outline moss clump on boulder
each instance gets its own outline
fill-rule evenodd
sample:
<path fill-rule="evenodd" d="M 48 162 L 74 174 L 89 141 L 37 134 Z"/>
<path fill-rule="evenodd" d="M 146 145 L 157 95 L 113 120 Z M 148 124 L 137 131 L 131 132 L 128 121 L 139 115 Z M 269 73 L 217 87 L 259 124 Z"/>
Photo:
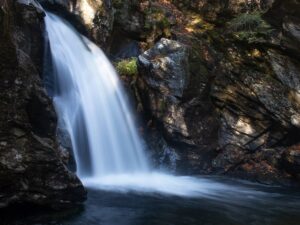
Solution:
<path fill-rule="evenodd" d="M 120 61 L 115 64 L 117 72 L 121 75 L 124 76 L 124 75 L 129 76 L 134 76 L 138 74 L 137 65 L 137 58 L 133 57 L 134 58 L 124 59 Z"/>

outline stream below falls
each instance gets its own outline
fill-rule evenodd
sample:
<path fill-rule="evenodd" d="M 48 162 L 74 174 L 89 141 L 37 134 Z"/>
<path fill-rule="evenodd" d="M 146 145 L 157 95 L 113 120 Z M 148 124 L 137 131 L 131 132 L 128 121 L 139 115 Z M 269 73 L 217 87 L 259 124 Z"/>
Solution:
<path fill-rule="evenodd" d="M 2 218 L 1 225 L 109 225 L 300 225 L 300 192 L 295 190 L 261 185 L 231 179 L 214 177 L 204 177 L 202 181 L 208 183 L 216 183 L 230 187 L 234 187 L 238 190 L 248 190 L 245 192 L 231 192 L 228 190 L 212 192 L 201 195 L 190 197 L 177 196 L 155 192 L 142 192 L 119 188 L 118 190 L 111 191 L 88 188 L 88 200 L 81 208 L 71 211 L 38 211 L 28 208 L 21 210 L 17 209 L 8 213 L 3 212 Z"/>

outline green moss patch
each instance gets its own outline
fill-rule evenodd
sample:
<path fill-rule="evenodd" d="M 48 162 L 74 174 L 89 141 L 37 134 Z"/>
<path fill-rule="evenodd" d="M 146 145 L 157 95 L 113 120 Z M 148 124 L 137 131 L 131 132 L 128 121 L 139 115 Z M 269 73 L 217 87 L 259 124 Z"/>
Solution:
<path fill-rule="evenodd" d="M 131 58 L 129 59 L 125 59 L 120 61 L 116 63 L 115 64 L 116 69 L 119 74 L 123 76 L 123 75 L 128 76 L 134 76 L 138 74 L 137 63 L 137 58 Z"/>

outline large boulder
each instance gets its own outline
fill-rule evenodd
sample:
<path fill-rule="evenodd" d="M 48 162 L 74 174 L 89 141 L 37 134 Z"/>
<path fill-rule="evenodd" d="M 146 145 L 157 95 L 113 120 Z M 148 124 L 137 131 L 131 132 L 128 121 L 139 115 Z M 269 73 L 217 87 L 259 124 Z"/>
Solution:
<path fill-rule="evenodd" d="M 145 111 L 150 112 L 152 119 L 158 123 L 158 127 L 162 128 L 164 136 L 173 147 L 172 148 L 178 156 L 177 159 L 178 168 L 188 168 L 192 171 L 198 171 L 207 166 L 209 155 L 207 152 L 217 146 L 212 141 L 217 139 L 217 120 L 209 98 L 207 98 L 207 87 L 209 82 L 206 78 L 207 74 L 203 71 L 195 77 L 192 56 L 189 47 L 179 42 L 163 38 L 154 47 L 140 55 L 138 59 L 138 66 L 140 74 L 138 81 L 138 87 L 139 91 Z M 194 89 L 193 95 L 189 92 Z M 186 152 L 182 149 L 188 149 Z"/>
<path fill-rule="evenodd" d="M 5 0 L 0 3 L 0 72 L 1 76 L 0 87 L 0 127 L 0 208 L 16 203 L 30 203 L 58 208 L 73 206 L 83 202 L 86 197 L 86 191 L 77 177 L 66 168 L 67 154 L 58 145 L 56 141 L 56 115 L 51 101 L 48 97 L 43 87 L 41 75 L 42 74 L 44 41 L 43 35 L 44 29 L 44 12 L 40 9 L 35 7 L 35 1 L 18 2 Z"/>
<path fill-rule="evenodd" d="M 186 87 L 189 80 L 188 57 L 188 52 L 186 47 L 178 42 L 165 39 L 161 39 L 154 47 L 140 55 L 138 59 L 138 65 L 144 81 L 147 86 L 148 96 L 148 107 L 156 118 L 162 123 L 165 131 L 170 138 L 175 137 L 183 139 L 187 142 L 189 142 L 189 136 L 184 118 L 184 109 L 180 104 L 183 96 L 183 92 Z"/>

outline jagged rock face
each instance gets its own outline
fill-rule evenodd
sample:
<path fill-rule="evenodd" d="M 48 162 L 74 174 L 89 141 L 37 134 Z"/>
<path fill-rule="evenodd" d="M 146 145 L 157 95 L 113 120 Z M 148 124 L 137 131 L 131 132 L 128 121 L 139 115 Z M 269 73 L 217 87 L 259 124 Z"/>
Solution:
<path fill-rule="evenodd" d="M 236 57 L 243 61 L 239 66 L 226 57 L 225 62 L 217 69 L 220 71 L 214 81 L 212 88 L 212 95 L 220 115 L 219 146 L 221 150 L 218 156 L 213 162 L 213 170 L 218 171 L 222 171 L 231 174 L 244 174 L 255 178 L 256 180 L 268 182 L 273 179 L 280 182 L 291 177 L 282 164 L 283 155 L 286 150 L 286 146 L 299 142 L 299 138 L 295 137 L 299 130 L 298 126 L 299 108 L 294 99 L 297 92 L 292 86 L 291 79 L 296 81 L 300 71 L 296 69 L 292 59 L 287 56 L 282 56 L 280 53 L 269 50 L 267 54 L 260 59 L 261 68 L 255 70 L 253 65 L 247 67 L 248 61 L 253 59 L 238 54 Z M 228 157 L 231 153 L 236 156 L 240 161 L 230 161 Z M 227 161 L 227 167 L 222 168 L 220 161 Z M 288 67 L 282 68 L 282 63 L 287 63 Z M 235 148 L 231 147 L 229 151 L 227 146 L 235 146 Z"/>
<path fill-rule="evenodd" d="M 86 26 L 89 31 L 91 37 L 98 45 L 104 49 L 106 49 L 109 42 L 109 38 L 110 38 L 114 21 L 114 9 L 113 11 L 111 0 L 75 0 L 76 3 L 71 10 L 74 14 L 79 14 L 83 22 Z"/>
<path fill-rule="evenodd" d="M 141 36 L 144 29 L 144 16 L 142 12 L 140 7 L 145 3 L 148 4 L 148 2 L 144 0 L 143 1 L 131 0 L 126 0 L 122 1 L 118 0 L 114 0 L 113 5 L 116 9 L 115 24 L 124 32 L 133 36 Z"/>
<path fill-rule="evenodd" d="M 196 81 L 190 79 L 191 74 L 190 61 L 190 53 L 187 46 L 176 41 L 169 40 L 163 38 L 152 48 L 139 56 L 138 61 L 139 70 L 141 75 L 138 84 L 144 106 L 146 111 L 150 111 L 155 120 L 162 126 L 165 138 L 174 145 L 183 145 L 186 147 L 180 148 L 173 148 L 177 157 L 177 166 L 188 168 L 189 171 L 199 171 L 199 167 L 207 167 L 205 162 L 211 153 L 206 154 L 211 150 L 217 146 L 212 142 L 217 139 L 217 128 L 218 126 L 215 114 L 211 103 L 207 97 L 201 98 L 206 95 L 205 80 L 198 84 L 201 89 L 199 96 L 186 97 L 186 91 L 189 90 L 190 83 Z M 195 146 L 201 147 L 201 151 L 195 151 Z M 186 148 L 186 152 L 179 151 Z M 206 75 L 200 74 L 204 77 Z"/>
<path fill-rule="evenodd" d="M 295 9 L 300 6 L 299 1 L 275 1 L 274 6 L 263 16 L 275 26 L 268 28 L 263 28 L 272 30 L 270 34 L 260 33 L 241 39 L 236 38 L 231 29 L 226 23 L 210 27 L 205 31 L 201 30 L 193 35 L 189 33 L 176 33 L 177 41 L 162 39 L 152 49 L 147 51 L 139 57 L 139 66 L 140 76 L 138 80 L 138 86 L 141 94 L 144 107 L 151 112 L 152 119 L 162 126 L 162 134 L 177 155 L 177 165 L 186 171 L 192 168 L 192 172 L 215 173 L 225 174 L 252 179 L 265 183 L 299 184 L 299 157 L 298 150 L 300 125 L 299 82 L 300 77 L 299 58 L 299 30 L 298 25 L 299 15 L 295 15 Z M 270 6 L 274 1 L 260 1 Z M 211 6 L 219 1 L 210 1 Z M 164 43 L 163 51 L 158 48 Z M 220 12 L 227 12 L 223 7 Z M 174 89 L 172 81 L 177 84 Z M 174 43 L 179 47 L 173 48 Z M 202 4 L 201 9 L 206 6 Z M 234 12 L 239 13 L 240 9 Z M 281 17 L 277 15 L 286 15 Z M 181 68 L 180 72 L 177 67 Z"/>
<path fill-rule="evenodd" d="M 109 39 L 111 35 L 114 21 L 114 11 L 111 0 L 39 0 L 45 7 L 47 9 L 64 17 L 83 33 L 83 34 L 88 36 L 96 43 L 105 50 L 107 49 L 110 43 Z"/>
<path fill-rule="evenodd" d="M 0 100 L 1 104 L 0 115 L 0 208 L 15 203 L 30 203 L 58 208 L 70 206 L 80 203 L 86 199 L 86 193 L 79 179 L 65 167 L 67 153 L 62 151 L 58 146 L 55 139 L 56 121 L 56 115 L 51 101 L 47 96 L 43 87 L 41 78 L 44 43 L 43 32 L 44 32 L 43 11 L 31 5 L 27 5 L 12 1 L 2 1 L 0 13 L 0 72 L 1 76 L 0 89 Z"/>
<path fill-rule="evenodd" d="M 194 10 L 204 15 L 207 20 L 216 20 L 220 16 L 232 16 L 242 12 L 250 11 L 258 9 L 262 9 L 264 10 L 270 8 L 275 0 L 191 0 L 193 1 L 187 0 L 173 0 L 174 4 L 181 8 L 185 8 Z"/>
<path fill-rule="evenodd" d="M 189 136 L 184 119 L 184 110 L 181 106 L 180 103 L 183 96 L 183 92 L 189 79 L 188 61 L 188 55 L 187 48 L 183 45 L 177 42 L 166 39 L 161 39 L 154 47 L 143 54 L 139 56 L 140 73 L 143 74 L 143 78 L 148 88 L 149 96 L 147 100 L 150 109 L 155 115 L 155 117 L 161 121 L 166 132 L 170 138 L 178 139 L 179 138 L 184 139 L 188 142 Z"/>
<path fill-rule="evenodd" d="M 91 30 L 92 36 L 96 42 L 97 43 L 105 50 L 109 47 L 111 40 L 110 40 L 112 33 L 114 21 L 114 9 L 112 8 L 112 4 L 110 0 L 104 0 L 101 5 L 96 7 L 96 13 L 93 19 L 93 26 Z"/>
<path fill-rule="evenodd" d="M 286 150 L 283 156 L 283 161 L 284 165 L 289 173 L 291 173 L 291 174 L 299 179 L 300 169 L 300 150 L 299 145 L 295 145 L 297 146 L 292 146 Z"/>
<path fill-rule="evenodd" d="M 266 20 L 278 28 L 280 32 L 277 36 L 279 40 L 280 47 L 284 49 L 289 51 L 299 57 L 300 37 L 300 20 L 299 16 L 300 6 L 300 2 L 296 0 L 286 2 L 281 0 L 276 0 L 273 7 L 269 10 L 265 16 Z"/>

